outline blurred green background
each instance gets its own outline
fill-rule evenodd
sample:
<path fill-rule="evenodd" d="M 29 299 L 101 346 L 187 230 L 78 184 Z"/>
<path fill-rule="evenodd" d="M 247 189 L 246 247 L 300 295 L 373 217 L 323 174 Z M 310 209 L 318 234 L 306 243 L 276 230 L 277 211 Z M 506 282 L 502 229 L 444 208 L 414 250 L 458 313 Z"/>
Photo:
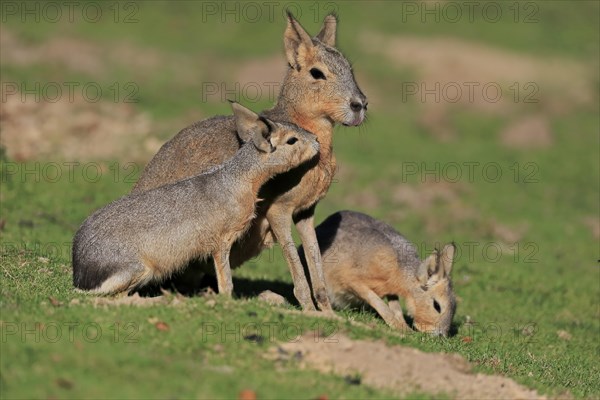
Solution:
<path fill-rule="evenodd" d="M 456 335 L 444 341 L 417 334 L 400 340 L 369 310 L 343 311 L 343 315 L 375 326 L 369 331 L 339 326 L 355 337 L 373 337 L 435 351 L 459 352 L 483 372 L 504 374 L 545 394 L 590 398 L 600 397 L 600 272 L 598 264 L 600 231 L 599 98 L 599 2 L 456 2 L 452 1 L 244 2 L 157 1 L 135 2 L 3 2 L 1 10 L 0 49 L 2 108 L 0 112 L 2 280 L 1 295 L 2 354 L 0 379 L 2 398 L 157 397 L 235 397 L 243 388 L 255 389 L 260 397 L 388 397 L 389 393 L 289 365 L 282 368 L 259 357 L 269 346 L 240 341 L 197 340 L 204 320 L 237 323 L 277 320 L 314 329 L 317 319 L 280 313 L 248 296 L 214 305 L 204 297 L 187 298 L 180 306 L 107 307 L 71 290 L 70 242 L 77 227 L 92 211 L 127 193 L 148 160 L 164 142 L 193 121 L 231 112 L 226 99 L 235 98 L 256 111 L 271 107 L 286 66 L 282 43 L 285 9 L 290 8 L 309 33 L 316 34 L 325 15 L 334 10 L 339 16 L 338 47 L 353 64 L 357 81 L 369 99 L 369 118 L 360 128 L 336 127 L 334 145 L 340 167 L 329 193 L 317 209 L 317 221 L 342 208 L 364 211 L 389 223 L 416 243 L 423 256 L 439 243 L 455 240 L 460 250 L 452 277 L 459 300 Z M 290 274 L 277 248 L 235 271 L 238 284 L 290 289 Z M 95 342 L 62 336 L 56 343 L 44 339 L 44 325 L 74 322 L 100 325 L 105 333 Z M 135 344 L 115 339 L 105 332 L 128 323 L 135 324 Z M 22 334 L 25 329 L 42 330 L 42 340 Z M 171 327 L 167 333 L 154 328 L 157 318 Z M 283 327 L 277 327 L 276 339 L 281 339 Z"/>

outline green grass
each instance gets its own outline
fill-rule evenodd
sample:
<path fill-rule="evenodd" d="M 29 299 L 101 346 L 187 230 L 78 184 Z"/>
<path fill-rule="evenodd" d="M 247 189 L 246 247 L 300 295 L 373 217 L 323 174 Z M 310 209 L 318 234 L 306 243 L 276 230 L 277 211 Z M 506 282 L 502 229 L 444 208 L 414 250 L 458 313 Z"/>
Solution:
<path fill-rule="evenodd" d="M 598 267 L 598 242 L 584 220 L 598 219 L 600 186 L 598 96 L 588 105 L 566 112 L 551 112 L 539 105 L 521 105 L 520 113 L 544 113 L 554 138 L 549 148 L 513 149 L 500 145 L 499 134 L 515 116 L 490 115 L 462 107 L 454 109 L 448 123 L 457 137 L 441 142 L 418 122 L 423 103 L 398 101 L 399 82 L 418 79 L 419 71 L 399 70 L 382 58 L 374 59 L 356 44 L 361 32 L 456 37 L 532 56 L 571 58 L 598 66 L 598 2 L 539 2 L 539 23 L 513 23 L 503 2 L 506 17 L 493 25 L 477 17 L 473 23 L 422 22 L 414 16 L 401 23 L 402 6 L 391 2 L 339 2 L 341 48 L 380 97 L 380 107 L 369 107 L 370 121 L 361 129 L 336 128 L 335 145 L 338 161 L 351 172 L 339 177 L 317 209 L 318 222 L 334 211 L 351 207 L 387 221 L 419 245 L 422 256 L 437 243 L 456 240 L 461 251 L 453 272 L 455 290 L 460 299 L 455 321 L 457 334 L 444 340 L 416 334 L 400 340 L 371 311 L 343 310 L 340 315 L 377 326 L 371 331 L 340 323 L 335 328 L 355 338 L 380 339 L 429 351 L 457 352 L 475 365 L 475 371 L 505 375 L 544 394 L 557 395 L 567 391 L 577 398 L 600 397 L 600 342 L 600 271 Z M 71 282 L 70 245 L 75 230 L 90 213 L 129 191 L 138 173 L 125 182 L 124 160 L 97 160 L 103 172 L 97 183 L 84 178 L 81 165 L 70 179 L 63 159 L 19 162 L 4 158 L 0 161 L 2 240 L 0 303 L 1 354 L 0 398 L 235 398 L 242 389 L 254 389 L 260 398 L 390 398 L 394 394 L 350 383 L 351 379 L 304 370 L 293 360 L 275 363 L 262 356 L 276 342 L 285 340 L 291 326 L 303 332 L 323 328 L 323 321 L 265 306 L 249 295 L 260 288 L 272 286 L 289 294 L 292 280 L 278 248 L 234 272 L 239 296 L 234 300 L 193 297 L 174 305 L 106 307 L 94 305 L 93 299 L 73 291 Z M 43 63 L 23 66 L 2 64 L 2 82 L 94 81 L 106 87 L 112 82 L 136 81 L 141 90 L 135 108 L 149 113 L 161 127 L 155 133 L 165 140 L 184 126 L 164 128 L 164 124 L 197 113 L 203 116 L 228 112 L 221 102 L 201 102 L 201 82 L 225 80 L 244 61 L 281 54 L 282 17 L 270 23 L 220 23 L 218 19 L 203 20 L 200 2 L 140 3 L 137 24 L 114 23 L 108 19 L 95 23 L 23 23 L 12 17 L 3 25 L 28 43 L 41 44 L 54 37 L 77 37 L 108 51 L 125 38 L 131 46 L 154 50 L 167 59 L 183 60 L 198 70 L 195 83 L 180 79 L 172 62 L 143 73 L 118 62 L 107 62 L 101 76 Z M 453 162 L 462 166 L 463 178 L 450 186 L 457 198 L 451 201 L 436 200 L 430 209 L 413 209 L 397 200 L 395 192 L 405 186 L 424 188 L 422 169 Z M 253 326 L 275 322 L 275 331 L 260 344 L 238 337 L 222 339 L 206 332 L 207 327 Z M 308 3 L 303 6 L 302 24 L 314 33 L 326 10 L 321 2 L 317 22 Z M 516 245 L 503 243 L 494 227 L 499 224 L 519 233 Z M 504 173 L 496 183 L 486 179 L 481 166 L 495 162 Z M 375 208 L 357 198 L 356 194 L 371 192 L 378 199 Z M 58 163 L 63 175 L 57 180 L 47 173 L 49 161 Z M 480 162 L 472 180 L 467 179 L 465 163 Z M 419 173 L 405 176 L 408 163 L 419 166 Z M 156 329 L 156 320 L 168 324 L 168 331 Z M 502 255 L 495 260 L 496 243 L 500 243 Z M 268 101 L 262 100 L 251 108 L 268 107 Z M 558 331 L 567 331 L 571 339 L 560 339 Z M 468 242 L 475 246 L 471 255 L 467 253 Z M 61 338 L 52 340 L 58 327 Z"/>

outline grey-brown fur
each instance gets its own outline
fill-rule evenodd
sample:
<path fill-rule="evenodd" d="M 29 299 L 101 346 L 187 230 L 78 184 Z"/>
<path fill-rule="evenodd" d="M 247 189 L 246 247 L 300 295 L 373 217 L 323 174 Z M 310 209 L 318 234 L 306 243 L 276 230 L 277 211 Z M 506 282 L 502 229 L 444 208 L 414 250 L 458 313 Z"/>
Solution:
<path fill-rule="evenodd" d="M 188 263 L 191 259 L 213 257 L 220 291 L 231 295 L 232 286 L 229 262 L 229 251 L 232 243 L 247 230 L 254 215 L 258 189 L 270 178 L 315 157 L 318 153 L 319 146 L 315 136 L 291 124 L 268 121 L 237 104 L 233 104 L 236 127 L 247 140 L 235 155 L 223 164 L 203 174 L 141 193 L 126 196 L 97 211 L 86 220 L 75 235 L 73 246 L 73 280 L 76 288 L 103 293 L 129 291 L 152 281 L 160 281 Z"/>
<path fill-rule="evenodd" d="M 315 38 L 306 38 L 312 43 L 314 51 L 312 58 L 318 59 L 317 66 L 325 66 L 337 79 L 326 79 L 322 85 L 314 84 L 317 80 L 297 75 L 310 75 L 310 68 L 301 66 L 293 49 L 289 50 L 288 60 L 289 68 L 285 76 L 278 99 L 274 107 L 260 113 L 265 117 L 277 122 L 289 122 L 317 134 L 311 127 L 321 124 L 332 128 L 335 122 L 347 125 L 357 125 L 363 121 L 367 103 L 366 98 L 357 85 L 349 62 L 335 47 L 335 17 L 331 15 L 325 18 L 323 29 Z M 138 193 L 194 175 L 199 171 L 222 163 L 231 157 L 244 142 L 237 135 L 233 116 L 215 116 L 202 121 L 198 121 L 180 131 L 175 137 L 165 143 L 145 168 L 142 175 L 132 189 L 132 193 Z M 306 34 L 296 20 L 290 15 L 288 29 Z M 330 46 L 318 38 L 329 34 Z M 360 104 L 357 112 L 352 110 L 351 103 Z"/>
<path fill-rule="evenodd" d="M 284 121 L 292 123 L 315 134 L 320 144 L 320 155 L 313 162 L 276 177 L 261 190 L 260 197 L 266 199 L 257 210 L 257 216 L 245 237 L 234 245 L 231 256 L 232 265 L 236 266 L 251 258 L 277 240 L 282 247 L 294 282 L 294 294 L 304 309 L 314 309 L 309 286 L 303 271 L 291 233 L 292 222 L 296 225 L 302 241 L 307 248 L 312 249 L 308 262 L 315 299 L 321 310 L 330 310 L 331 306 L 326 293 L 320 255 L 314 231 L 313 214 L 317 202 L 324 197 L 332 181 L 336 166 L 332 145 L 333 126 L 337 123 L 348 125 L 358 125 L 364 121 L 367 104 L 366 98 L 357 86 L 349 62 L 335 47 L 335 40 L 337 20 L 333 15 L 326 16 L 323 28 L 317 36 L 311 38 L 290 14 L 284 40 L 287 60 L 289 65 L 277 103 L 272 109 L 264 111 L 262 115 L 275 121 Z M 131 193 L 138 193 L 191 176 L 199 171 L 204 171 L 229 159 L 235 154 L 244 141 L 237 133 L 232 118 L 215 117 L 194 124 L 186 128 L 164 145 L 147 166 Z M 314 69 L 318 70 L 326 79 L 322 78 Z"/>
<path fill-rule="evenodd" d="M 327 290 L 334 307 L 341 308 L 358 303 L 366 303 L 372 306 L 390 326 L 400 329 L 407 328 L 398 302 L 386 304 L 381 298 L 388 295 L 395 295 L 406 299 L 407 306 L 414 319 L 413 324 L 418 330 L 440 335 L 447 335 L 456 309 L 456 302 L 450 277 L 455 246 L 447 244 L 441 252 L 436 251 L 424 260 L 420 260 L 415 246 L 403 236 L 390 226 L 365 214 L 352 211 L 341 211 L 331 215 L 316 228 L 317 237 L 322 255 Z M 302 259 L 304 251 L 300 248 Z"/>

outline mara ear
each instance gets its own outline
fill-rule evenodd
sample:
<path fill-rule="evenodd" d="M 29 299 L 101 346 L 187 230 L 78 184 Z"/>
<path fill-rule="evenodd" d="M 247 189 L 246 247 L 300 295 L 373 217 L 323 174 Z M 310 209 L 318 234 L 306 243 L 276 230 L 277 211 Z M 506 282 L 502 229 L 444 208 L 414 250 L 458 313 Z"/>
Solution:
<path fill-rule="evenodd" d="M 267 132 L 256 132 L 253 138 L 253 142 L 256 148 L 260 151 L 266 153 L 272 153 L 275 149 L 271 142 L 271 134 L 270 130 Z"/>
<path fill-rule="evenodd" d="M 444 277 L 449 277 L 451 273 L 456 249 L 454 243 L 452 243 L 444 246 L 441 253 L 439 257 L 439 261 L 440 271 Z"/>
<path fill-rule="evenodd" d="M 271 147 L 267 137 L 265 140 L 265 135 L 271 136 L 269 135 L 271 130 L 265 119 L 261 117 L 249 109 L 236 102 L 231 101 L 236 127 L 236 129 L 240 138 L 243 142 L 247 142 L 253 140 L 256 146 L 257 136 L 257 135 L 265 141 L 266 141 L 270 151 Z M 258 145 L 257 146 L 258 148 L 262 150 Z"/>
<path fill-rule="evenodd" d="M 316 36 L 321 42 L 331 47 L 335 47 L 336 41 L 337 16 L 333 13 L 326 16 L 324 20 L 323 25 L 320 32 Z"/>
<path fill-rule="evenodd" d="M 287 16 L 288 22 L 284 35 L 284 43 L 286 55 L 289 64 L 292 68 L 299 70 L 301 65 L 306 61 L 313 46 L 312 40 L 310 36 L 288 10 Z"/>
<path fill-rule="evenodd" d="M 438 266 L 438 262 L 439 254 L 436 248 L 426 259 L 422 261 L 418 268 L 417 273 L 417 278 L 421 285 L 425 285 L 429 279 L 436 271 Z"/>

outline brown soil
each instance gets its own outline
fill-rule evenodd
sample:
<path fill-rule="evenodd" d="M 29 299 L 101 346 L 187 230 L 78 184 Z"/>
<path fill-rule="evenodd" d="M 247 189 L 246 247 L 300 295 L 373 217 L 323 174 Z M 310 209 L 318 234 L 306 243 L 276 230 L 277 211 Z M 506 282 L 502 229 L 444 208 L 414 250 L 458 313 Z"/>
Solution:
<path fill-rule="evenodd" d="M 242 85 L 257 84 L 260 88 L 262 92 L 261 100 L 267 99 L 271 102 L 275 102 L 280 89 L 280 84 L 283 80 L 287 69 L 287 65 L 283 54 L 279 54 L 263 59 L 249 61 L 242 64 L 237 73 L 236 81 Z M 249 95 L 253 95 L 255 90 L 248 89 Z M 274 93 L 274 98 L 269 92 L 271 89 Z"/>
<path fill-rule="evenodd" d="M 127 103 L 124 99 L 137 101 L 131 87 L 124 87 L 125 81 L 119 88 L 119 102 L 103 101 L 95 102 L 83 98 L 81 86 L 72 89 L 74 96 L 69 98 L 69 88 L 57 82 L 63 94 L 54 103 L 45 98 L 38 99 L 32 94 L 22 95 L 18 93 L 7 96 L 0 112 L 1 145 L 6 147 L 9 159 L 24 161 L 34 159 L 80 161 L 115 159 L 125 161 L 146 162 L 165 142 L 154 137 L 159 132 L 168 132 L 172 135 L 192 121 L 200 119 L 195 111 L 193 116 L 184 115 L 185 121 L 174 120 L 157 123 L 148 115 L 137 110 L 134 103 Z M 50 37 L 41 43 L 29 42 L 5 27 L 0 27 L 1 66 L 26 67 L 44 64 L 57 67 L 66 71 L 85 74 L 94 79 L 110 80 L 110 66 L 130 71 L 136 79 L 135 84 L 140 84 L 159 69 L 169 73 L 175 86 L 196 83 L 201 79 L 198 72 L 200 62 L 188 56 L 169 54 L 149 48 L 140 47 L 126 41 L 108 44 L 95 43 L 72 37 Z M 107 86 L 101 86 L 103 92 L 116 90 Z"/>
<path fill-rule="evenodd" d="M 583 219 L 583 223 L 589 228 L 591 233 L 595 239 L 599 239 L 600 237 L 600 218 L 597 216 L 590 216 Z"/>
<path fill-rule="evenodd" d="M 594 70 L 586 65 L 573 60 L 561 58 L 546 59 L 512 52 L 484 45 L 453 38 L 426 38 L 409 36 L 395 37 L 387 37 L 375 34 L 365 34 L 362 42 L 365 49 L 382 53 L 399 66 L 413 68 L 429 83 L 462 82 L 496 82 L 500 84 L 511 84 L 515 82 L 538 82 L 544 89 L 544 100 L 551 100 L 569 108 L 584 104 L 588 104 L 594 100 L 594 90 L 589 84 L 594 76 Z M 501 110 L 481 97 L 475 97 L 474 105 L 495 113 Z M 381 45 L 373 46 L 373 42 Z"/>
<path fill-rule="evenodd" d="M 502 398 L 535 399 L 544 398 L 532 390 L 526 388 L 505 377 L 492 375 L 475 374 L 471 373 L 469 363 L 457 354 L 427 353 L 408 347 L 396 346 L 389 346 L 380 341 L 353 340 L 340 333 L 326 338 L 319 336 L 315 331 L 300 337 L 297 341 L 280 344 L 277 348 L 272 348 L 267 357 L 271 359 L 283 361 L 290 358 L 300 359 L 301 366 L 313 368 L 325 373 L 333 373 L 345 376 L 360 376 L 360 383 L 375 387 L 392 391 L 401 396 L 417 392 L 435 395 L 445 394 L 454 398 L 469 399 L 498 399 Z"/>
<path fill-rule="evenodd" d="M 162 142 L 150 136 L 155 124 L 148 115 L 137 110 L 134 103 L 89 100 L 83 97 L 81 86 L 73 89 L 70 97 L 68 87 L 57 84 L 63 93 L 57 100 L 18 93 L 7 96 L 0 112 L 0 144 L 5 147 L 9 158 L 18 161 L 37 159 L 79 161 L 115 159 L 131 161 L 145 161 L 158 150 Z M 189 63 L 166 63 L 163 55 L 152 50 L 138 48 L 122 41 L 115 46 L 104 46 L 73 38 L 54 37 L 38 44 L 25 41 L 6 28 L 0 27 L 0 45 L 2 49 L 1 64 L 15 67 L 41 64 L 52 65 L 71 71 L 87 74 L 96 78 L 107 78 L 105 65 L 116 64 L 136 71 L 136 76 L 153 71 L 160 66 L 178 64 L 177 79 L 190 78 Z M 127 88 L 120 88 L 122 92 L 127 91 L 127 95 L 133 94 Z M 110 89 L 101 86 L 103 92 Z"/>
<path fill-rule="evenodd" d="M 400 222 L 409 215 L 418 214 L 423 220 L 427 234 L 434 238 L 451 231 L 454 224 L 468 220 L 480 220 L 480 213 L 472 207 L 466 205 L 462 199 L 463 195 L 468 194 L 468 187 L 463 184 L 443 181 L 426 181 L 416 186 L 405 184 L 396 185 L 392 193 L 392 200 L 400 206 L 396 208 L 395 218 Z M 438 213 L 432 213 L 431 210 L 444 210 L 443 217 Z"/>
<path fill-rule="evenodd" d="M 500 134 L 501 143 L 507 147 L 529 149 L 542 148 L 546 148 L 551 146 L 553 142 L 553 138 L 547 118 L 541 115 L 528 115 L 511 123 L 508 127 L 503 130 Z"/>
<path fill-rule="evenodd" d="M 161 143 L 150 136 L 152 124 L 152 120 L 147 114 L 139 112 L 131 104 L 102 102 L 90 103 L 81 98 L 74 98 L 72 102 L 66 95 L 56 102 L 36 101 L 35 97 L 26 95 L 24 103 L 18 94 L 8 97 L 0 112 L 0 144 L 6 148 L 8 157 L 16 162 L 37 159 L 74 161 L 124 159 L 130 161 L 145 160 L 160 147 Z"/>
<path fill-rule="evenodd" d="M 508 246 L 523 239 L 529 228 L 529 224 L 523 223 L 513 226 L 502 223 L 493 218 L 486 217 L 478 210 L 465 202 L 464 197 L 470 195 L 469 187 L 459 182 L 455 183 L 444 181 L 427 180 L 414 186 L 406 183 L 397 185 L 393 190 L 391 195 L 392 199 L 397 205 L 391 215 L 392 219 L 400 225 L 408 215 L 418 215 L 423 221 L 427 234 L 434 239 L 439 239 L 448 232 L 452 231 L 455 224 L 469 223 L 479 228 L 473 232 L 473 237 L 487 238 L 506 248 L 502 250 L 510 251 Z M 376 189 L 370 191 L 377 193 Z"/>
<path fill-rule="evenodd" d="M 355 209 L 372 210 L 379 208 L 381 203 L 379 198 L 377 194 L 367 189 L 359 189 L 359 190 L 349 193 L 345 196 L 344 201 L 344 207 L 351 209 Z"/>
<path fill-rule="evenodd" d="M 128 296 L 124 294 L 113 296 L 90 297 L 91 304 L 95 307 L 118 306 L 146 307 L 156 305 L 160 305 L 179 306 L 185 303 L 186 299 L 182 295 L 166 293 L 162 295 L 153 297 L 142 297 L 137 293 L 132 294 L 134 295 Z M 79 300 L 77 302 L 73 304 L 79 304 Z"/>
<path fill-rule="evenodd" d="M 158 70 L 170 70 L 172 79 L 178 82 L 196 82 L 198 78 L 198 67 L 192 58 L 163 53 L 153 49 L 136 45 L 125 40 L 103 45 L 72 37 L 50 37 L 43 42 L 35 44 L 23 40 L 13 32 L 5 27 L 0 27 L 0 45 L 2 49 L 2 65 L 23 66 L 29 66 L 39 64 L 52 65 L 65 68 L 69 71 L 83 73 L 96 78 L 109 78 L 106 65 L 114 65 L 133 71 L 138 79 L 154 73 Z"/>
<path fill-rule="evenodd" d="M 413 186 L 406 184 L 398 185 L 394 190 L 392 196 L 395 201 L 399 203 L 407 206 L 415 210 L 428 210 L 438 202 L 446 204 L 460 202 L 459 194 L 465 191 L 464 185 L 457 183 L 452 183 L 444 181 L 435 182 L 431 181 L 427 181 L 417 186 Z"/>
<path fill-rule="evenodd" d="M 68 99 L 68 87 L 61 86 L 63 94 L 57 102 L 39 101 L 31 94 L 23 96 L 19 93 L 8 96 L 0 112 L 1 145 L 6 147 L 9 158 L 18 161 L 38 159 L 45 160 L 89 161 L 103 159 L 114 159 L 144 163 L 157 152 L 164 141 L 156 138 L 156 134 L 167 132 L 173 135 L 188 124 L 201 118 L 195 110 L 193 115 L 184 115 L 179 119 L 161 122 L 152 121 L 149 115 L 139 112 L 132 103 L 89 102 L 81 96 L 81 87 L 75 89 L 75 99 Z M 85 74 L 96 79 L 109 80 L 110 66 L 131 71 L 137 82 L 142 82 L 155 74 L 157 70 L 166 71 L 172 77 L 174 86 L 197 84 L 203 79 L 198 70 L 208 74 L 216 63 L 183 55 L 171 54 L 135 45 L 126 41 L 108 44 L 96 43 L 73 37 L 51 37 L 39 43 L 29 42 L 5 27 L 0 27 L 1 66 L 28 67 L 41 64 L 54 66 L 72 72 Z M 266 83 L 280 83 L 285 73 L 286 65 L 283 55 L 279 54 L 268 58 L 248 62 L 235 67 L 240 85 L 259 84 L 263 101 L 271 90 L 275 97 L 279 91 L 279 85 L 272 88 Z M 128 90 L 120 87 L 120 98 L 132 93 Z M 208 100 L 220 101 L 222 96 L 211 96 Z M 252 90 L 242 86 L 242 91 L 247 89 L 249 94 L 253 94 Z M 103 92 L 110 89 L 101 86 Z M 206 63 L 206 68 L 199 68 Z"/>
<path fill-rule="evenodd" d="M 592 104 L 595 100 L 593 88 L 595 69 L 590 65 L 564 58 L 545 58 L 516 53 L 454 38 L 426 38 L 410 36 L 385 36 L 375 33 L 364 33 L 360 39 L 364 51 L 384 55 L 398 67 L 415 71 L 418 75 L 417 85 L 423 85 L 428 91 L 437 85 L 458 84 L 462 92 L 455 103 L 447 98 L 454 99 L 455 95 L 451 90 L 439 101 L 433 101 L 433 95 L 423 98 L 424 91 L 420 86 L 418 93 L 408 98 L 422 104 L 422 109 L 417 119 L 424 128 L 443 142 L 457 137 L 449 119 L 455 109 L 461 108 L 503 117 L 521 114 L 525 110 L 531 112 L 540 109 L 548 115 L 567 113 L 579 107 Z M 510 146 L 547 146 L 551 144 L 551 138 L 546 124 L 537 121 L 530 127 L 534 128 L 533 136 L 516 142 L 502 138 L 501 142 Z M 496 103 L 485 98 L 483 86 L 489 82 L 502 86 L 502 96 Z M 474 96 L 469 99 L 469 90 L 464 82 L 473 82 L 478 85 L 473 90 Z M 519 93 L 515 100 L 516 88 L 510 89 L 516 81 Z M 525 98 L 538 101 L 534 103 L 525 102 Z M 491 91 L 488 97 L 494 97 L 495 93 Z M 534 86 L 524 86 L 533 81 Z M 396 93 L 397 98 L 401 98 L 402 93 Z M 534 94 L 535 86 L 539 90 Z"/>

